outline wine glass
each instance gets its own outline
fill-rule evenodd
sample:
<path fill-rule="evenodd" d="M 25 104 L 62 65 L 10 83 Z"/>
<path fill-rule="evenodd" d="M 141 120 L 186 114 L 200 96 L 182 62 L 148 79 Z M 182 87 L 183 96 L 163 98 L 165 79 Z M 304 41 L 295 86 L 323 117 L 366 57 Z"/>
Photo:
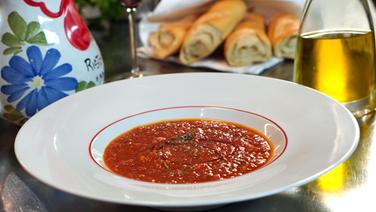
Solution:
<path fill-rule="evenodd" d="M 136 23 L 135 19 L 137 14 L 137 8 L 141 0 L 121 0 L 121 4 L 126 8 L 127 16 L 128 14 L 129 28 L 129 34 L 130 40 L 132 68 L 130 74 L 131 75 L 127 77 L 130 78 L 136 78 L 144 76 L 140 70 L 140 67 L 138 62 L 137 51 L 137 37 Z"/>

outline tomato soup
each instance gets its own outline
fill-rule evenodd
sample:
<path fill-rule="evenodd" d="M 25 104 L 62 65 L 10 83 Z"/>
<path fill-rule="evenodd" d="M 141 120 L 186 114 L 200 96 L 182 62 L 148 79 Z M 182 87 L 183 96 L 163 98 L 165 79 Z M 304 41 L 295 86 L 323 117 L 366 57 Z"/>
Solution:
<path fill-rule="evenodd" d="M 185 119 L 183 120 L 167 120 L 136 127 L 125 132 L 109 143 L 105 150 L 103 158 L 106 166 L 114 173 L 129 178 L 142 181 L 160 183 L 177 184 L 198 183 L 226 179 L 246 174 L 263 166 L 269 162 L 273 154 L 273 146 L 266 136 L 256 130 L 234 123 L 221 121 L 202 119 Z"/>

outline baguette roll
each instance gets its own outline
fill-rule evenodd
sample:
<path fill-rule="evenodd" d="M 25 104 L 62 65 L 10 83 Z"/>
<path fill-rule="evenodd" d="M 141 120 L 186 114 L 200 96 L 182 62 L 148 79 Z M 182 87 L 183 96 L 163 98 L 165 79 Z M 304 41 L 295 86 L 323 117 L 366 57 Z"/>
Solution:
<path fill-rule="evenodd" d="M 195 16 L 189 16 L 180 20 L 171 22 L 163 23 L 160 25 L 158 30 L 150 34 L 150 36 L 148 41 L 151 48 L 153 57 L 160 59 L 164 59 L 178 52 L 183 42 L 185 36 L 189 28 L 195 20 Z"/>
<path fill-rule="evenodd" d="M 230 66 L 243 66 L 252 64 L 258 62 L 263 62 L 271 58 L 272 54 L 271 45 L 269 40 L 266 34 L 265 30 L 264 18 L 260 15 L 252 13 L 248 13 L 244 19 L 229 36 L 226 40 L 224 50 L 224 54 L 227 61 Z"/>
<path fill-rule="evenodd" d="M 296 16 L 286 13 L 282 13 L 284 14 L 279 14 L 272 16 L 269 27 L 268 31 L 268 35 L 273 47 L 274 52 L 275 56 L 280 57 L 292 59 L 295 57 L 295 50 L 296 46 L 299 27 L 299 20 Z"/>
<path fill-rule="evenodd" d="M 180 51 L 180 61 L 184 64 L 191 64 L 211 54 L 225 39 L 241 20 L 242 20 L 246 13 L 246 5 L 243 0 L 217 0 L 206 13 L 201 16 L 192 26 L 184 40 L 183 46 Z"/>

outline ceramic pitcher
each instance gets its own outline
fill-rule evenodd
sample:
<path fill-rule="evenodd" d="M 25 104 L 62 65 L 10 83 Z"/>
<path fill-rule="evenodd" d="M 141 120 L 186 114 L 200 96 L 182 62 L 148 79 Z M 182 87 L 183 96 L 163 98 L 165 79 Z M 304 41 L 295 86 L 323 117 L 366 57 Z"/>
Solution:
<path fill-rule="evenodd" d="M 74 0 L 0 0 L 0 35 L 1 39 L 0 46 L 0 116 L 14 123 L 21 124 L 48 105 L 68 95 L 103 83 L 104 73 L 104 67 L 101 54 L 86 25 L 76 9 Z"/>

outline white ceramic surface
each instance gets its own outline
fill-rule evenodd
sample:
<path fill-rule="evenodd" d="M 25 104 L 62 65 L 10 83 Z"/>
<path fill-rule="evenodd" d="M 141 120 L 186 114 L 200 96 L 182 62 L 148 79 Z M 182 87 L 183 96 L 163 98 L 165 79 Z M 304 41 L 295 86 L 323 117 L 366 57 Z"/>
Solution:
<path fill-rule="evenodd" d="M 347 109 L 332 99 L 314 90 L 289 82 L 263 77 L 235 74 L 213 73 L 193 73 L 191 74 L 176 74 L 156 76 L 120 81 L 93 88 L 65 98 L 49 106 L 33 117 L 22 127 L 16 139 L 15 150 L 18 160 L 27 171 L 40 180 L 56 188 L 78 195 L 99 200 L 127 204 L 171 208 L 211 206 L 262 197 L 280 192 L 290 188 L 308 183 L 338 165 L 351 155 L 359 141 L 359 128 L 355 119 Z M 162 108 L 188 106 L 197 105 L 226 107 L 253 112 L 276 122 L 285 132 L 288 138 L 288 145 L 282 156 L 267 166 L 249 174 L 228 180 L 190 185 L 168 185 L 140 182 L 117 176 L 103 169 L 92 160 L 89 153 L 90 143 L 94 136 L 102 129 L 118 120 L 131 115 Z"/>

